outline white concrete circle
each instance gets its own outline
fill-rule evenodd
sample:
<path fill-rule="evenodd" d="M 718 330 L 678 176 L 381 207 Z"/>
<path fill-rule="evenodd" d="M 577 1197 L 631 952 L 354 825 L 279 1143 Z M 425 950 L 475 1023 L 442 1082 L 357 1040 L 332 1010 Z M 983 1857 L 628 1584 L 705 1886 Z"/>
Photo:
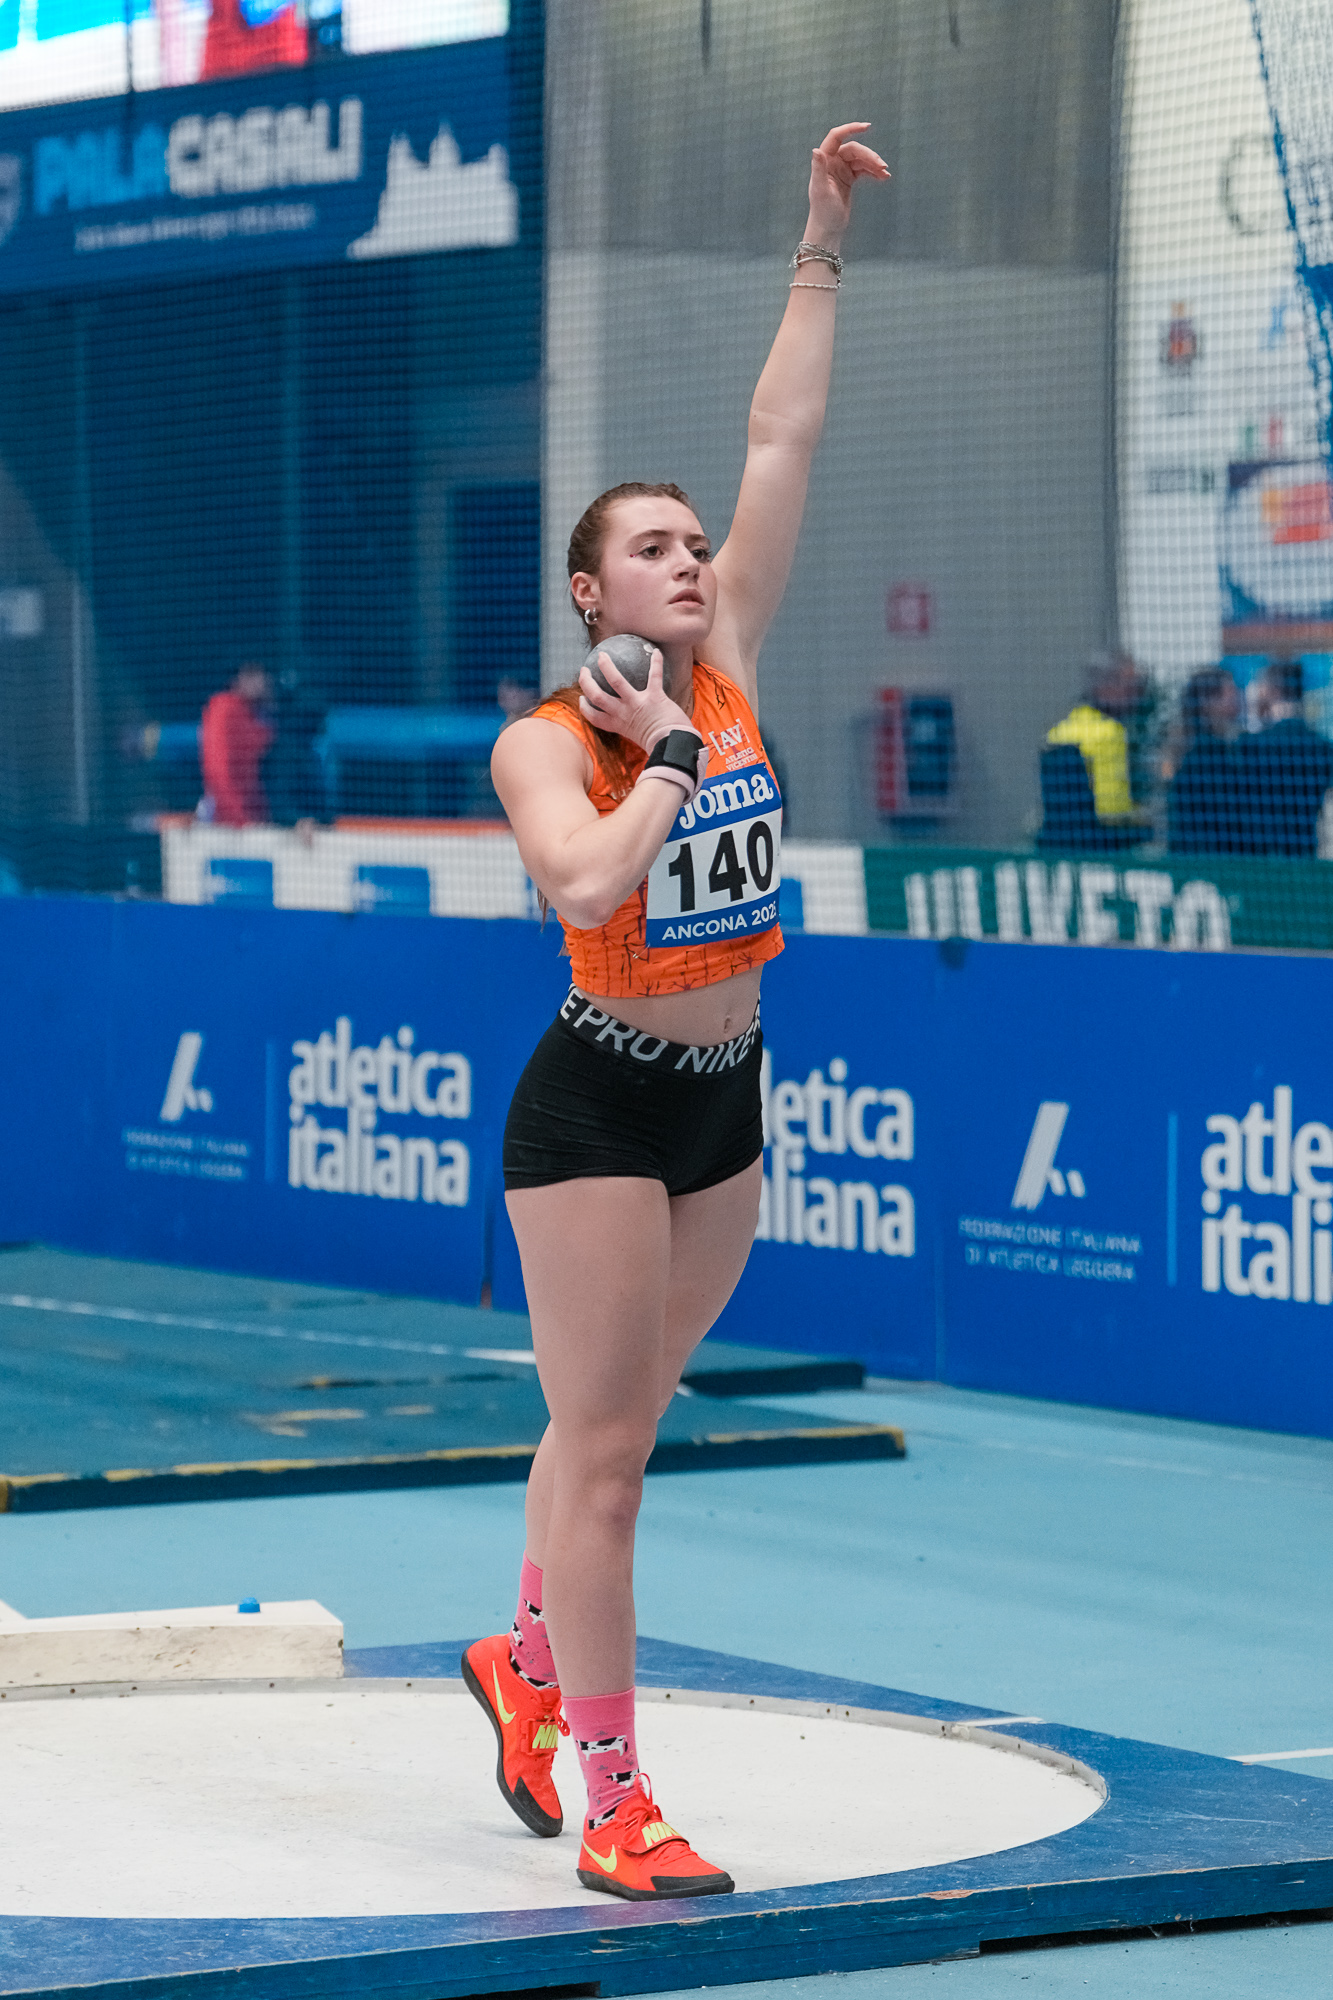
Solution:
<path fill-rule="evenodd" d="M 234 1684 L 14 1700 L 0 1704 L 0 1790 L 9 1832 L 0 1911 L 10 1915 L 159 1918 L 387 1916 L 604 1904 L 575 1876 L 582 1791 L 575 1753 L 563 1742 L 555 1770 L 568 1821 L 562 1839 L 532 1837 L 505 1806 L 495 1786 L 493 1733 L 460 1683 L 360 1683 L 353 1681 L 258 1690 Z M 1095 1780 L 1067 1762 L 944 1736 L 908 1719 L 801 1704 L 645 1691 L 638 1719 L 639 1752 L 663 1811 L 706 1857 L 729 1870 L 744 1893 L 941 1864 L 1046 1838 L 1084 1821 L 1102 1802 Z"/>

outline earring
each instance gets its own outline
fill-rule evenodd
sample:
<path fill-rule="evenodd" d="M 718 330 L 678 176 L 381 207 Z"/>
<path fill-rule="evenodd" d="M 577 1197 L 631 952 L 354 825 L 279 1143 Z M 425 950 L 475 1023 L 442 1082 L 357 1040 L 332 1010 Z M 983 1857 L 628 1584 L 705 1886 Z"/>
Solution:
<path fill-rule="evenodd" d="M 585 610 L 583 616 L 585 624 L 590 631 L 595 627 L 597 620 L 597 614 L 594 608 L 590 607 Z"/>

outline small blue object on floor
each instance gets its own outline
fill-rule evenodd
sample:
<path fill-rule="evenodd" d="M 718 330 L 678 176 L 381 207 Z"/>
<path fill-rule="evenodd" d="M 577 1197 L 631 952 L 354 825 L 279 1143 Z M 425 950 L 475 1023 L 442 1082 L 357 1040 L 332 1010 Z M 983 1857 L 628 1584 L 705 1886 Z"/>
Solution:
<path fill-rule="evenodd" d="M 258 1599 L 252 1596 L 241 1600 L 238 1605 L 238 1613 L 245 1614 L 259 1614 L 262 1608 Z"/>
<path fill-rule="evenodd" d="M 969 1825 L 970 1786 L 945 1773 L 964 1809 L 932 1836 L 941 1859 L 884 1872 L 819 1880 L 820 1862 L 838 1861 L 782 1803 L 790 1770 L 777 1771 L 755 1822 L 787 1872 L 784 1886 L 746 1890 L 738 1840 L 739 1894 L 723 1899 L 643 1905 L 579 1895 L 572 1873 L 531 1908 L 495 1900 L 484 1910 L 449 1902 L 447 1876 L 439 1877 L 440 1905 L 399 1914 L 218 1916 L 8 1915 L 0 1940 L 0 1992 L 70 1997 L 89 1988 L 271 2000 L 311 1991 L 407 1997 L 592 1984 L 605 1996 L 670 1991 L 967 1956 L 987 1943 L 1320 1909 L 1333 1904 L 1333 1789 L 1283 1772 L 662 1642 L 640 1641 L 638 1680 L 663 1739 L 729 1731 L 743 1758 L 747 1732 L 786 1730 L 794 1742 L 864 1724 L 866 1746 L 938 1765 L 994 1763 L 987 1784 L 1064 1791 L 1048 1836 L 1003 1842 L 1004 1819 Z M 375 1705 L 422 1699 L 434 1742 L 466 1708 L 456 1693 L 460 1642 L 349 1653 L 346 1679 L 316 1693 L 320 1732 L 334 1731 L 338 1707 L 355 1714 L 357 1744 Z M 143 1714 L 136 1701 L 88 1704 L 45 1689 L 22 1694 L 5 1719 L 37 1740 L 73 1728 Z M 553 1858 L 554 1845 L 518 1839 L 497 1799 L 476 1801 L 465 1845 L 496 1838 L 510 1888 L 532 1862 Z M 871 1869 L 910 1801 L 877 1824 L 869 1795 L 851 1814 L 835 1799 L 835 1812 Z M 239 1692 L 240 1704 L 311 1702 L 310 1684 L 295 1692 Z M 227 1693 L 199 1693 L 213 1716 Z M 359 1867 L 373 1870 L 376 1856 L 359 1848 Z M 169 1708 L 181 1711 L 186 1690 L 175 1688 Z M 459 1843 L 459 1872 L 475 1859 Z M 279 1839 L 269 1864 L 284 1862 Z"/>

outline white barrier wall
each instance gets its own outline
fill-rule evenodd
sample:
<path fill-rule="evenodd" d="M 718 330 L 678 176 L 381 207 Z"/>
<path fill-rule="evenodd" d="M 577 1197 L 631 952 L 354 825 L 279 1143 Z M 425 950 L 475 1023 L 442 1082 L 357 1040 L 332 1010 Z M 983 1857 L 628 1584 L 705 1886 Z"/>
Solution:
<path fill-rule="evenodd" d="M 289 909 L 348 911 L 374 906 L 373 885 L 360 878 L 365 869 L 425 870 L 429 878 L 429 910 L 431 915 L 534 918 L 539 915 L 535 894 L 509 832 L 431 834 L 319 829 L 308 835 L 277 827 L 228 828 L 189 824 L 165 828 L 162 835 L 163 895 L 168 902 L 196 904 L 223 901 L 268 901 L 262 894 L 242 895 L 233 885 L 244 877 L 226 873 L 226 864 L 236 861 L 271 865 L 273 907 Z"/>
<path fill-rule="evenodd" d="M 162 830 L 163 894 L 167 902 L 190 904 L 252 902 L 285 909 L 344 911 L 384 908 L 393 897 L 392 871 L 424 871 L 428 879 L 429 915 L 539 920 L 540 905 L 511 833 L 500 828 L 457 832 L 318 828 L 308 833 L 272 826 L 228 828 L 185 821 Z M 789 888 L 782 918 L 787 927 L 833 935 L 861 935 L 868 929 L 862 848 L 852 843 L 783 842 L 783 882 L 799 886 L 799 897 Z"/>

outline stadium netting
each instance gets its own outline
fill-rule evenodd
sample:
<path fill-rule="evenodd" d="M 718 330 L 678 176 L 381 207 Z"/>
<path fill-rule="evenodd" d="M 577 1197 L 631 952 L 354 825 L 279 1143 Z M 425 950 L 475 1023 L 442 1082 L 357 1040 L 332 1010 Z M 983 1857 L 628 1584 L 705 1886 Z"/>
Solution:
<path fill-rule="evenodd" d="M 678 480 L 720 540 L 740 483 L 749 395 L 784 305 L 810 147 L 837 119 L 867 117 L 894 183 L 859 206 L 848 241 L 833 394 L 796 567 L 761 661 L 762 718 L 786 794 L 784 922 L 813 930 L 1207 949 L 1333 949 L 1333 488 L 1333 0 L 858 0 L 822 10 L 791 0 L 133 0 L 0 1 L 0 891 L 101 893 L 384 913 L 537 916 L 487 773 L 505 718 L 577 670 L 581 634 L 566 597 L 564 545 L 587 500 L 621 479 Z"/>

